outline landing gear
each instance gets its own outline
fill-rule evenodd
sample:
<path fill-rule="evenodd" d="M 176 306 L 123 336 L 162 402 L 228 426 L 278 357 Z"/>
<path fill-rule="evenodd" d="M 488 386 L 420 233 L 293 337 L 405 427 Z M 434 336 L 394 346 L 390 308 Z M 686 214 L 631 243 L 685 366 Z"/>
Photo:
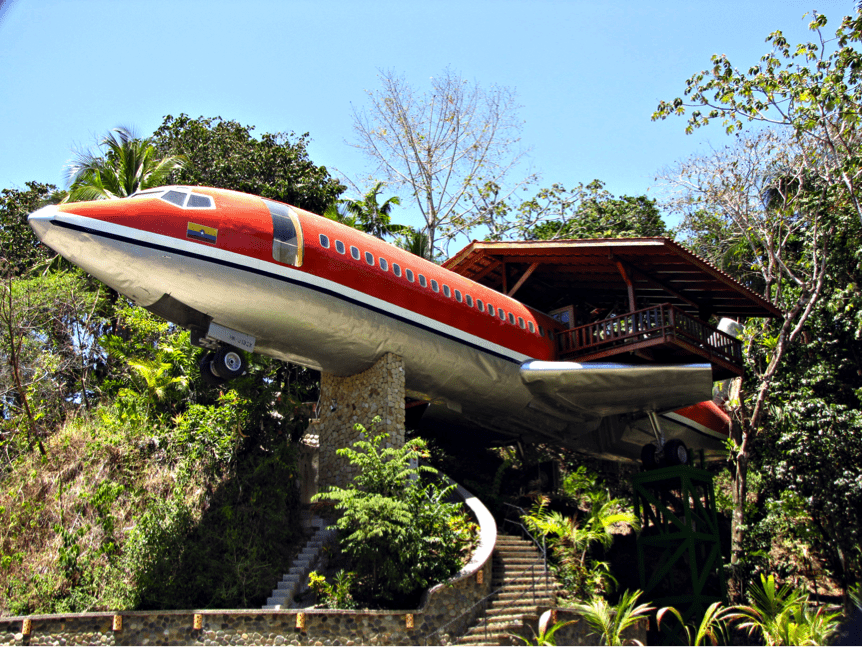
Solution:
<path fill-rule="evenodd" d="M 211 386 L 220 386 L 228 381 L 244 374 L 247 367 L 247 361 L 244 354 L 239 350 L 230 346 L 221 346 L 217 351 L 205 353 L 199 362 L 199 370 L 204 381 Z"/>
<path fill-rule="evenodd" d="M 641 455 L 642 466 L 647 470 L 656 469 L 662 465 L 662 451 L 653 443 L 648 443 L 642 448 Z"/>
<path fill-rule="evenodd" d="M 684 465 L 688 463 L 688 451 L 684 443 L 681 440 L 673 439 L 666 442 L 662 450 L 664 462 L 666 466 Z"/>
<path fill-rule="evenodd" d="M 683 442 L 678 439 L 673 439 L 666 442 L 660 450 L 655 443 L 648 443 L 642 448 L 641 457 L 642 464 L 646 470 L 651 470 L 663 467 L 669 467 L 688 464 L 689 460 L 688 450 Z"/>

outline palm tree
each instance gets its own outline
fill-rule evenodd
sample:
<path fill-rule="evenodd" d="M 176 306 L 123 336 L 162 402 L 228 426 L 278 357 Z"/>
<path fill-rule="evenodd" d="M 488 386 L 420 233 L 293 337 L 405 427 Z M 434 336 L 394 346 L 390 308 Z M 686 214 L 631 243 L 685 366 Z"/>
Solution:
<path fill-rule="evenodd" d="M 383 192 L 384 183 L 379 181 L 359 200 L 346 200 L 342 201 L 345 207 L 345 218 L 353 218 L 353 227 L 382 239 L 388 235 L 394 236 L 408 232 L 409 228 L 405 226 L 391 223 L 391 213 L 394 205 L 400 205 L 400 199 L 396 196 L 392 196 L 379 205 L 378 196 Z"/>
<path fill-rule="evenodd" d="M 171 172 L 187 163 L 183 155 L 172 155 L 160 157 L 158 151 L 150 138 L 138 139 L 130 129 L 118 126 L 99 143 L 105 150 L 104 155 L 98 155 L 88 151 L 80 154 L 67 166 L 67 176 L 70 188 L 64 201 L 84 201 L 123 198 L 139 190 L 162 185 L 166 182 Z"/>

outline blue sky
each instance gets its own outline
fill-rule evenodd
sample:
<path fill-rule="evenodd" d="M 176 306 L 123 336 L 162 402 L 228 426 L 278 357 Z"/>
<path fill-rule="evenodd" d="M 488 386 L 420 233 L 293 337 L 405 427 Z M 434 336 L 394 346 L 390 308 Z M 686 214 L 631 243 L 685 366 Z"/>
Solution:
<path fill-rule="evenodd" d="M 484 86 L 497 84 L 516 88 L 522 105 L 523 141 L 544 187 L 556 182 L 569 186 L 599 178 L 614 194 L 649 195 L 659 168 L 726 139 L 718 127 L 686 136 L 684 118 L 652 123 L 649 117 L 659 101 L 682 95 L 685 79 L 708 66 L 712 53 L 726 53 L 737 68 L 746 69 L 768 50 L 764 38 L 780 28 L 792 43 L 812 40 L 803 16 L 814 8 L 828 16 L 830 34 L 855 5 L 850 1 L 762 0 L 618 2 L 563 0 L 449 0 L 360 2 L 351 0 L 233 1 L 147 0 L 0 0 L 0 188 L 22 188 L 29 179 L 64 185 L 63 170 L 75 147 L 90 147 L 113 126 L 132 125 L 142 136 L 152 133 L 165 115 L 218 116 L 256 126 L 256 133 L 284 131 L 310 132 L 312 160 L 360 180 L 372 166 L 345 142 L 353 139 L 351 109 L 366 105 L 366 91 L 378 89 L 377 69 L 396 69 L 421 90 L 446 65 Z M 417 223 L 405 205 L 398 220 Z"/>

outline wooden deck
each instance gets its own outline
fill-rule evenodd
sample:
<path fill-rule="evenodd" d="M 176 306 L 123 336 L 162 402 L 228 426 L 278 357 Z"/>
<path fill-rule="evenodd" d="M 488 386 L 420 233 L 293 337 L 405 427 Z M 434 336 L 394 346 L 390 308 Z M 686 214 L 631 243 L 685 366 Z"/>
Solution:
<path fill-rule="evenodd" d="M 583 361 L 603 359 L 626 353 L 631 353 L 646 361 L 681 363 L 706 360 L 712 364 L 716 380 L 743 375 L 743 359 L 741 343 L 733 337 L 688 314 L 681 309 L 670 304 L 662 304 L 567 330 L 558 334 L 558 358 L 562 360 Z"/>

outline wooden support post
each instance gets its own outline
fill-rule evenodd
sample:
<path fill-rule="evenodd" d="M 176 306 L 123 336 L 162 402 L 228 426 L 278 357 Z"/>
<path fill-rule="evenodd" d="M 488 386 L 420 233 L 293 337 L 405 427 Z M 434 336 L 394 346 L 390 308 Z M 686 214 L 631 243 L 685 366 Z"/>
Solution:
<path fill-rule="evenodd" d="M 637 310 L 633 282 L 624 264 L 619 260 L 615 259 L 615 263 L 623 279 L 627 286 L 630 313 Z"/>

